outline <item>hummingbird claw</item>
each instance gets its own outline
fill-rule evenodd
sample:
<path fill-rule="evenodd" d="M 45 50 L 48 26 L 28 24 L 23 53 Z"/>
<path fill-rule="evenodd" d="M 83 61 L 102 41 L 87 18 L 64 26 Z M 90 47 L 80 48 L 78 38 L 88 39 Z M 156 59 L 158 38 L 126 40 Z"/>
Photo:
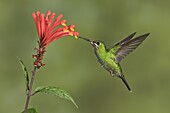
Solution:
<path fill-rule="evenodd" d="M 115 75 L 113 71 L 114 70 L 109 70 L 112 77 L 116 76 Z"/>

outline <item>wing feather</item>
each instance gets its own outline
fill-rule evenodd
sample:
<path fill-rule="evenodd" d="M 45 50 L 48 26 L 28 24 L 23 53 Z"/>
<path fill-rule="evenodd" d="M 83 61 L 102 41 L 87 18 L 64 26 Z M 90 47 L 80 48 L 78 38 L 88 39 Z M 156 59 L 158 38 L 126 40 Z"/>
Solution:
<path fill-rule="evenodd" d="M 149 34 L 150 33 L 146 33 L 146 34 L 139 36 L 133 39 L 129 40 L 124 43 L 120 44 L 119 46 L 117 45 L 115 46 L 118 46 L 117 50 L 116 52 L 115 50 L 115 57 L 116 55 L 115 60 L 117 63 L 121 62 L 122 59 L 126 57 L 129 53 L 133 51 L 146 39 Z"/>
<path fill-rule="evenodd" d="M 115 46 L 122 44 L 132 39 L 133 37 L 136 33 L 135 31 L 134 33 L 133 33 L 127 37 L 123 39 L 114 45 Z"/>
<path fill-rule="evenodd" d="M 110 52 L 114 54 L 115 54 L 115 52 L 119 49 L 122 44 L 127 42 L 127 41 L 131 40 L 136 33 L 135 31 L 134 33 L 133 33 L 120 41 L 118 43 L 114 44 L 114 46 L 113 47 L 109 49 L 109 53 Z"/>

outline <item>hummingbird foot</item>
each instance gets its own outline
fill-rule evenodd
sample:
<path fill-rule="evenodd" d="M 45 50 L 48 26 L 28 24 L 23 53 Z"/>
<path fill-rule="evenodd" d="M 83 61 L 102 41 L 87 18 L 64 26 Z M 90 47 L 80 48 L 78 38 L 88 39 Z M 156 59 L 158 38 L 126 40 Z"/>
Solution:
<path fill-rule="evenodd" d="M 115 75 L 113 70 L 109 70 L 110 73 L 113 78 Z"/>
<path fill-rule="evenodd" d="M 104 65 L 102 63 L 101 66 L 102 67 L 104 68 Z"/>

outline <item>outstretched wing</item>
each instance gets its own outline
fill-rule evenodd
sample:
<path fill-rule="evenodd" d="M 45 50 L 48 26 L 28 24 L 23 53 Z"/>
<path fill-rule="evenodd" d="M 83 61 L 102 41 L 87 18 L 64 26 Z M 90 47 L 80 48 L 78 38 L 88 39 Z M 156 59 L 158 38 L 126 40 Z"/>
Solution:
<path fill-rule="evenodd" d="M 115 46 L 117 46 L 126 42 L 132 39 L 133 37 L 136 33 L 135 31 L 134 33 L 133 33 L 127 37 L 123 39 L 114 45 Z"/>
<path fill-rule="evenodd" d="M 146 34 L 139 36 L 135 38 L 122 43 L 119 43 L 119 45 L 114 45 L 116 46 L 112 48 L 116 48 L 118 50 L 115 50 L 115 60 L 117 63 L 121 62 L 122 59 L 126 57 L 129 53 L 133 51 L 146 39 L 149 34 L 150 33 L 146 33 Z"/>
<path fill-rule="evenodd" d="M 118 42 L 119 43 L 114 44 L 114 46 L 113 47 L 109 49 L 109 52 L 113 53 L 114 54 L 115 54 L 117 50 L 121 47 L 122 44 L 132 39 L 133 37 L 136 33 L 135 31 L 134 33 L 133 33 L 127 37 Z"/>

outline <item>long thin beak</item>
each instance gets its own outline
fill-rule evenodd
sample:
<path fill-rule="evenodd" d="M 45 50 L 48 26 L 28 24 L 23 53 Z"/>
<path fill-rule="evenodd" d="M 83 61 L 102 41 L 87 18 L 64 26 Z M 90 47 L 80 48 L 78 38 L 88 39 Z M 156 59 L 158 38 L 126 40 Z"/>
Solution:
<path fill-rule="evenodd" d="M 82 37 L 79 36 L 79 38 L 84 40 L 88 42 L 90 42 L 91 45 L 94 46 L 94 41 L 91 41 L 90 39 Z"/>
<path fill-rule="evenodd" d="M 91 42 L 90 39 L 78 36 L 80 37 L 78 38 L 80 38 L 86 41 Z"/>

